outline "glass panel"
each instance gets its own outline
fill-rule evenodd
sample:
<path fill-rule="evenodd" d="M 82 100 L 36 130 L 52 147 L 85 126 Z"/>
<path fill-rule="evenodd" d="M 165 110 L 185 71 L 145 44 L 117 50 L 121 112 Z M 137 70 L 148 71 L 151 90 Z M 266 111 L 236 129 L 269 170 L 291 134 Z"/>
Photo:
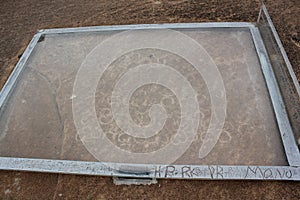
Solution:
<path fill-rule="evenodd" d="M 288 67 L 281 53 L 278 45 L 272 32 L 270 25 L 267 20 L 263 12 L 260 18 L 258 25 L 261 35 L 264 41 L 264 44 L 266 48 L 277 80 L 286 108 L 288 115 L 298 147 L 300 147 L 300 125 L 299 127 L 300 121 L 300 99 L 296 87 L 288 70 Z"/>
<path fill-rule="evenodd" d="M 199 29 L 161 30 L 109 31 L 86 33 L 50 34 L 38 42 L 0 118 L 0 156 L 109 162 L 125 163 L 182 164 L 261 165 L 287 165 L 279 132 L 267 89 L 250 32 L 247 28 Z"/>

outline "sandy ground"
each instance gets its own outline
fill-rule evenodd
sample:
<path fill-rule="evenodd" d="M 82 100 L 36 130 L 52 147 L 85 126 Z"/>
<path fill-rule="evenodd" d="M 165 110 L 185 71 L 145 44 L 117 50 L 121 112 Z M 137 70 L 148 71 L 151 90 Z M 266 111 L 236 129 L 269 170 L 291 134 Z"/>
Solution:
<path fill-rule="evenodd" d="M 174 1 L 158 0 L 141 0 L 97 1 L 59 0 L 55 1 L 35 0 L 0 0 L 0 88 L 4 84 L 14 66 L 32 37 L 37 30 L 47 28 L 123 24 L 193 22 L 222 21 L 255 21 L 258 14 L 259 1 L 244 0 L 240 1 L 226 0 L 187 1 L 181 0 Z M 295 182 L 261 181 L 196 181 L 174 180 L 160 180 L 159 184 L 148 186 L 114 186 L 110 177 L 81 176 L 33 173 L 0 171 L 0 199 L 114 199 L 118 198 L 127 199 L 168 199 L 233 198 L 242 199 L 246 198 L 283 199 L 300 199 L 300 184 Z M 300 81 L 300 0 L 289 0 L 285 1 L 275 0 L 268 0 L 266 4 L 298 78 Z"/>

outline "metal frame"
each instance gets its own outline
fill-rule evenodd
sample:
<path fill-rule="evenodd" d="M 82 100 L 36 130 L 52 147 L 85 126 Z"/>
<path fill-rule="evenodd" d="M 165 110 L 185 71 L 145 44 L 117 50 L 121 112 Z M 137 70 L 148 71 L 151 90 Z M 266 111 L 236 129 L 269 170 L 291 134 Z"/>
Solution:
<path fill-rule="evenodd" d="M 262 4 L 259 15 L 257 21 L 258 22 L 260 21 L 262 14 L 266 17 L 268 24 L 272 32 L 276 42 L 282 55 L 285 62 L 287 66 L 288 70 L 293 82 L 295 87 L 299 97 L 300 95 L 300 86 L 296 76 L 294 72 L 291 64 L 285 51 L 281 41 L 273 23 L 264 4 Z"/>
<path fill-rule="evenodd" d="M 153 24 L 110 26 L 101 26 L 77 28 L 53 29 L 41 30 L 35 35 L 0 93 L 0 110 L 2 109 L 13 90 L 14 86 L 35 46 L 44 35 L 55 34 L 92 32 L 105 31 L 117 31 L 139 29 L 172 29 L 209 28 L 248 28 L 251 34 L 268 88 L 285 150 L 288 161 L 291 166 L 239 166 L 235 165 L 231 166 L 225 165 L 162 165 L 128 164 L 78 161 L 62 160 L 37 159 L 25 158 L 0 157 L 0 170 L 14 170 L 43 172 L 73 174 L 79 174 L 126 177 L 139 178 L 163 178 L 186 179 L 236 179 L 277 180 L 300 180 L 300 156 L 284 105 L 268 56 L 258 29 L 253 23 L 238 22 L 226 23 L 195 23 L 173 24 Z"/>
<path fill-rule="evenodd" d="M 300 180 L 300 172 L 299 167 L 283 166 L 241 166 L 235 165 L 231 166 L 227 165 L 163 165 L 151 164 L 147 165 L 143 164 L 129 164 L 94 162 L 59 160 L 36 159 L 18 158 L 12 158 L 2 157 L 1 160 L 0 169 L 42 172 L 71 174 L 92 175 L 111 176 L 137 178 L 135 179 L 156 178 L 161 179 L 165 178 L 176 179 L 203 179 L 222 180 L 227 179 L 232 180 L 236 179 L 253 180 Z"/>
<path fill-rule="evenodd" d="M 261 37 L 259 31 L 256 27 L 255 29 L 250 29 L 252 34 L 254 43 L 256 47 L 257 52 L 260 62 L 261 66 L 267 85 L 275 114 L 280 132 L 287 159 L 290 166 L 300 166 L 300 157 L 299 150 L 294 137 L 292 128 L 291 127 L 285 107 L 274 73 L 266 50 Z"/>
<path fill-rule="evenodd" d="M 40 32 L 39 34 L 38 32 L 33 38 L 24 52 L 22 56 L 15 67 L 5 84 L 2 89 L 0 93 L 0 115 L 1 113 L 1 112 L 13 89 L 26 63 L 34 48 L 39 40 L 41 36 Z"/>

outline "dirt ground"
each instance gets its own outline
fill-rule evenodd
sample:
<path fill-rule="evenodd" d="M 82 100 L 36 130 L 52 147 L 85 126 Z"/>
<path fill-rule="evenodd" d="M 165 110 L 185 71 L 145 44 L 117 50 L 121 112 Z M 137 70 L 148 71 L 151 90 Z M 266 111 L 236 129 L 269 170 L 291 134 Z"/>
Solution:
<path fill-rule="evenodd" d="M 38 0 L 0 0 L 0 88 L 2 87 L 19 58 L 32 37 L 39 29 L 63 27 L 72 27 L 102 25 L 152 23 L 204 22 L 211 21 L 255 21 L 257 17 L 259 8 L 259 1 L 243 0 L 218 0 L 192 1 L 178 0 L 174 1 L 160 0 L 127 0 L 111 1 L 101 0 L 97 1 L 61 0 L 52 1 Z M 105 177 L 66 175 L 0 171 L 0 199 L 118 199 L 187 199 L 212 198 L 263 199 L 300 199 L 300 184 L 296 182 L 258 181 L 197 181 L 175 180 L 159 180 L 159 184 L 148 186 L 114 186 L 111 178 Z M 300 0 L 269 0 L 265 2 L 299 80 L 300 80 Z"/>

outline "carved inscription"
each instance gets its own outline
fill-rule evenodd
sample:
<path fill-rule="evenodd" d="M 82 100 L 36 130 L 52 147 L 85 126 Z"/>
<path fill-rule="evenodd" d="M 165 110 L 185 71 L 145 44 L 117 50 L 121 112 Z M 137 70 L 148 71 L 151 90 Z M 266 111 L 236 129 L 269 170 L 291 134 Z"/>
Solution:
<path fill-rule="evenodd" d="M 267 179 L 289 179 L 293 178 L 293 172 L 291 169 L 285 168 L 260 167 L 258 166 L 247 166 L 227 167 L 215 165 L 207 166 L 188 166 L 190 165 L 183 166 L 170 165 L 166 166 L 158 166 L 155 171 L 155 177 L 160 178 L 197 178 L 220 179 L 254 179 L 258 178 Z"/>
<path fill-rule="evenodd" d="M 267 168 L 263 168 L 256 166 L 257 167 L 252 167 L 248 166 L 246 172 L 246 173 L 244 178 L 251 177 L 260 177 L 265 179 L 269 179 L 278 178 L 278 177 L 283 179 L 284 178 L 288 178 L 288 179 L 292 178 L 293 175 L 291 170 L 287 169 L 277 169 Z"/>

